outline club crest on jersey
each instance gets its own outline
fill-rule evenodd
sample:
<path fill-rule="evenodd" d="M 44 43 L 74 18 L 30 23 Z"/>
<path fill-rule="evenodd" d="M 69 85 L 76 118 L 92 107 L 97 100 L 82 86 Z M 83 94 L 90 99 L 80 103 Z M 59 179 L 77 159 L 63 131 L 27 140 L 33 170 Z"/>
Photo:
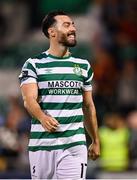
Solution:
<path fill-rule="evenodd" d="M 81 76 L 82 75 L 82 71 L 79 65 L 77 64 L 75 64 L 74 67 L 73 71 L 76 75 Z"/>

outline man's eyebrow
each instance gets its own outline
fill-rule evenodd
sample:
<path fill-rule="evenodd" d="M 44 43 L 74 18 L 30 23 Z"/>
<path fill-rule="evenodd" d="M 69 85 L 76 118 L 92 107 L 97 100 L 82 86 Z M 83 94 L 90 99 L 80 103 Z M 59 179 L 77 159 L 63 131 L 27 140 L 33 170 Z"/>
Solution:
<path fill-rule="evenodd" d="M 74 24 L 73 20 L 72 22 L 66 21 L 67 22 L 63 22 L 63 24 L 72 24 L 70 23 Z"/>

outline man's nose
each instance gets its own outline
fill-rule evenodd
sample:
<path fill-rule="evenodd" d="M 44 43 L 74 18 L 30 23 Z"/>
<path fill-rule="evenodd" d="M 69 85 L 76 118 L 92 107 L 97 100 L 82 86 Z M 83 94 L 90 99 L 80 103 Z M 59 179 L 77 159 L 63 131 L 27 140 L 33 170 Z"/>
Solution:
<path fill-rule="evenodd" d="M 75 26 L 71 26 L 71 31 L 76 32 L 76 27 Z"/>

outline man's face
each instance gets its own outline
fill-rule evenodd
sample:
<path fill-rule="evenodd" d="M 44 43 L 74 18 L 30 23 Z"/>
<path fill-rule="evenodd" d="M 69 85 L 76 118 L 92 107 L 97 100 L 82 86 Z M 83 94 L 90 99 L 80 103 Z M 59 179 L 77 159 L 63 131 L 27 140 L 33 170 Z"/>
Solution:
<path fill-rule="evenodd" d="M 70 47 L 74 47 L 76 44 L 76 29 L 73 21 L 67 16 L 63 15 L 58 15 L 60 16 L 56 16 L 55 18 L 57 22 L 55 26 L 56 36 L 58 43 L 62 44 L 64 46 Z"/>

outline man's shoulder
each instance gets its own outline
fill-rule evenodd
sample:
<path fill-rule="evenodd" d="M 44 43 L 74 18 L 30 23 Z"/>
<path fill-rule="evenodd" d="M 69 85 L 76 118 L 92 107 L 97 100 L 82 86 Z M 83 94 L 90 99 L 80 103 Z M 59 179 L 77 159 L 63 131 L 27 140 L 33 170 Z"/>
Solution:
<path fill-rule="evenodd" d="M 37 63 L 41 62 L 42 59 L 45 59 L 49 56 L 45 53 L 40 53 L 38 54 L 28 58 L 25 62 L 26 63 L 34 64 Z"/>

